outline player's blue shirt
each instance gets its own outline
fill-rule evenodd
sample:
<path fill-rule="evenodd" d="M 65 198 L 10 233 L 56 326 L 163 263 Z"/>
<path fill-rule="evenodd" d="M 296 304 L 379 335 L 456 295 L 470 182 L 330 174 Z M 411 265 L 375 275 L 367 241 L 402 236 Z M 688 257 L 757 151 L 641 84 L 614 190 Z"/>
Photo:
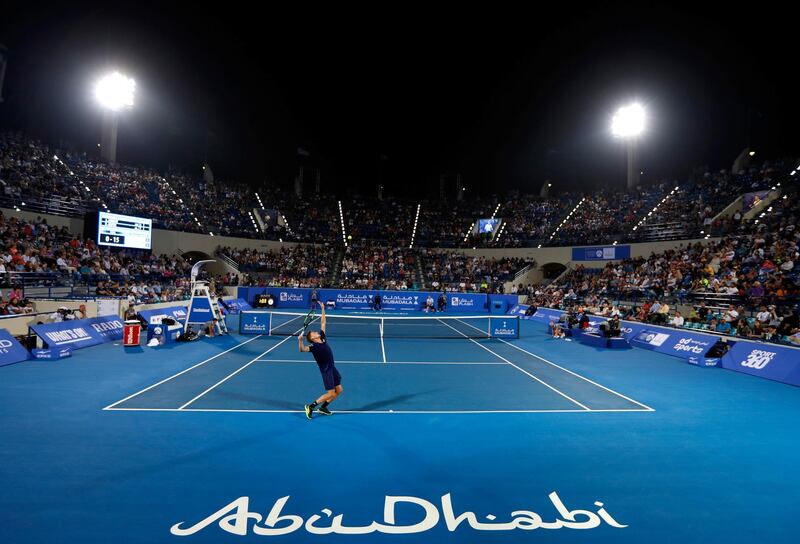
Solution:
<path fill-rule="evenodd" d="M 316 343 L 311 341 L 309 348 L 321 371 L 323 371 L 334 365 L 334 359 L 332 351 L 330 347 L 327 343 L 324 331 L 319 332 L 322 342 Z"/>

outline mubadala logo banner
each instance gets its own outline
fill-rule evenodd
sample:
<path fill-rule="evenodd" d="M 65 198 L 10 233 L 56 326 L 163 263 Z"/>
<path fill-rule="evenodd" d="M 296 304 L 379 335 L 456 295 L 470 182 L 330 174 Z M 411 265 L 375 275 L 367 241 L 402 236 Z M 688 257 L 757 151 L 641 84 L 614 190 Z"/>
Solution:
<path fill-rule="evenodd" d="M 746 360 L 741 362 L 741 366 L 742 366 L 756 370 L 760 370 L 766 367 L 773 359 L 777 354 L 774 352 L 763 350 L 754 349 L 747 356 Z"/>
<path fill-rule="evenodd" d="M 336 302 L 337 306 L 342 305 L 369 305 L 371 301 L 371 298 L 369 294 L 345 293 L 336 293 Z"/>
<path fill-rule="evenodd" d="M 327 507 L 306 518 L 297 514 L 283 512 L 291 496 L 285 496 L 275 501 L 266 516 L 250 510 L 250 498 L 243 495 L 193 525 L 187 526 L 186 522 L 177 523 L 171 527 L 170 534 L 177 536 L 188 536 L 196 534 L 215 523 L 226 532 L 240 536 L 252 535 L 265 536 L 277 536 L 290 534 L 302 529 L 312 535 L 365 535 L 374 533 L 393 534 L 413 534 L 426 532 L 437 527 L 442 519 L 447 530 L 451 533 L 463 526 L 476 531 L 550 530 L 567 529 L 585 530 L 597 528 L 604 525 L 619 529 L 628 527 L 616 520 L 598 500 L 593 503 L 596 510 L 568 509 L 555 491 L 547 496 L 556 512 L 544 515 L 528 510 L 515 510 L 502 521 L 496 521 L 496 516 L 492 512 L 482 517 L 471 511 L 456 513 L 450 492 L 440 497 L 441 511 L 438 504 L 425 499 L 411 496 L 384 496 L 383 521 L 373 521 L 365 525 L 346 523 L 343 514 L 336 514 Z M 400 506 L 401 516 L 396 515 L 396 506 Z"/>
<path fill-rule="evenodd" d="M 382 298 L 382 305 L 394 305 L 401 306 L 416 307 L 420 304 L 418 295 L 383 295 Z"/>

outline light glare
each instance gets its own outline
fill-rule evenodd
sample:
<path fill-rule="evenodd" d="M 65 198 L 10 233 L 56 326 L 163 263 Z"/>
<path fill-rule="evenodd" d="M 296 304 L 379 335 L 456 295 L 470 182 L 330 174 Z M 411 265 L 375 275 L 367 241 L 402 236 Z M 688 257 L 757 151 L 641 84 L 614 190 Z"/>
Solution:
<path fill-rule="evenodd" d="M 628 106 L 621 107 L 616 113 L 612 119 L 612 134 L 617 137 L 626 138 L 636 137 L 644 131 L 645 125 L 645 113 L 643 108 L 639 103 L 634 103 Z"/>
<path fill-rule="evenodd" d="M 97 84 L 95 90 L 95 97 L 102 106 L 113 111 L 117 111 L 126 107 L 132 107 L 134 102 L 135 81 L 117 72 L 114 72 L 103 77 Z"/>

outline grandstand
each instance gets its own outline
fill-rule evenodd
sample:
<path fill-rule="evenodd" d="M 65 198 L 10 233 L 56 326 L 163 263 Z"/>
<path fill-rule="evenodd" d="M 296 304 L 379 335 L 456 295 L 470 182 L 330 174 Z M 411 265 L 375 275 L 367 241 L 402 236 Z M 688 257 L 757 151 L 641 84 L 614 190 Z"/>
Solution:
<path fill-rule="evenodd" d="M 800 176 L 796 101 L 782 77 L 792 62 L 789 18 L 751 14 L 746 24 L 719 10 L 644 7 L 633 15 L 614 7 L 539 17 L 537 32 L 505 15 L 496 26 L 486 12 L 472 29 L 448 17 L 430 29 L 415 19 L 395 35 L 385 17 L 363 23 L 374 35 L 329 17 L 322 32 L 309 16 L 244 17 L 224 5 L 217 10 L 93 11 L 71 6 L 42 12 L 36 24 L 1 19 L 0 74 L 0 488 L 0 542 L 254 542 L 270 536 L 282 542 L 442 542 L 787 543 L 796 541 L 796 415 L 800 410 Z M 93 79 L 85 96 L 70 96 L 88 58 L 121 65 Z M 504 39 L 489 38 L 487 28 L 503 29 Z M 621 105 L 606 101 L 631 92 Z"/>

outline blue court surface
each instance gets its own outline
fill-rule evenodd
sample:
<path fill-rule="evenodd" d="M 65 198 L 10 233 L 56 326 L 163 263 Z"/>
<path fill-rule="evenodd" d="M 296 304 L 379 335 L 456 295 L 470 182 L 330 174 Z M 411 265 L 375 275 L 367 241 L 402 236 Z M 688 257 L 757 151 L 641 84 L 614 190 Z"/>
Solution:
<path fill-rule="evenodd" d="M 724 542 L 797 542 L 800 488 L 800 389 L 724 370 L 699 368 L 651 351 L 610 351 L 549 338 L 541 324 L 523 321 L 519 340 L 475 339 L 329 338 L 343 377 L 344 394 L 332 405 L 335 415 L 307 421 L 301 407 L 322 393 L 321 379 L 310 354 L 298 352 L 296 337 L 232 335 L 154 349 L 105 345 L 78 351 L 64 361 L 34 361 L 0 368 L 0 543 L 312 542 L 564 542 L 667 543 Z"/>

